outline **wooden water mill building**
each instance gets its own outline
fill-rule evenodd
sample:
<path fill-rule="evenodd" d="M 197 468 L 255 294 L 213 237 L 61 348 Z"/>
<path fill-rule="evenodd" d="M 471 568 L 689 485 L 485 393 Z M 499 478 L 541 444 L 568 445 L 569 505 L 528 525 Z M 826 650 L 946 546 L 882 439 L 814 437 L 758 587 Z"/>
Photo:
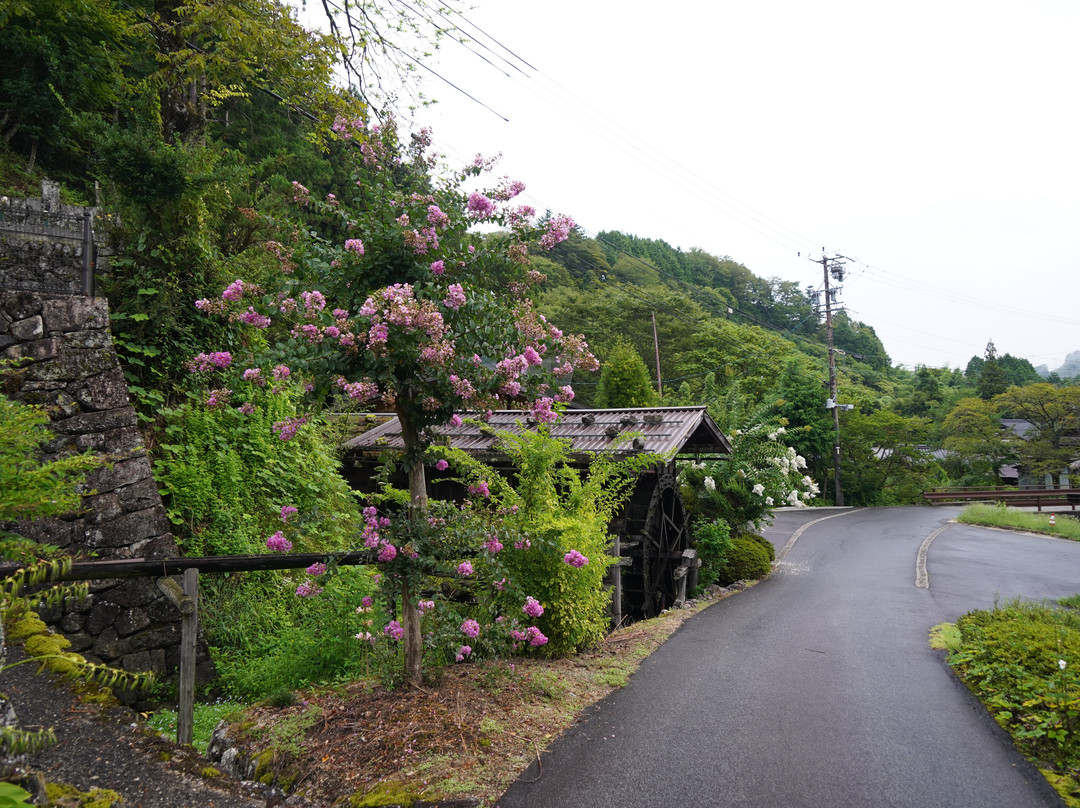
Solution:
<path fill-rule="evenodd" d="M 731 445 L 703 407 L 570 410 L 551 427 L 551 436 L 569 441 L 571 458 L 584 465 L 589 454 L 608 453 L 623 455 L 646 451 L 673 458 L 640 474 L 628 502 L 611 523 L 612 552 L 619 560 L 611 569 L 613 592 L 612 612 L 613 622 L 651 617 L 681 601 L 695 584 L 699 562 L 693 549 L 689 521 L 677 483 L 675 457 L 702 458 L 730 453 Z M 527 411 L 509 410 L 494 412 L 485 425 L 466 423 L 459 427 L 446 426 L 439 430 L 451 446 L 471 454 L 509 477 L 513 472 L 506 457 L 498 452 L 496 432 L 514 432 L 529 428 Z M 392 417 L 345 443 L 345 474 L 355 490 L 372 491 L 371 473 L 383 451 L 403 449 L 398 420 Z M 431 499 L 462 501 L 467 493 L 447 476 L 428 468 L 428 494 Z"/>

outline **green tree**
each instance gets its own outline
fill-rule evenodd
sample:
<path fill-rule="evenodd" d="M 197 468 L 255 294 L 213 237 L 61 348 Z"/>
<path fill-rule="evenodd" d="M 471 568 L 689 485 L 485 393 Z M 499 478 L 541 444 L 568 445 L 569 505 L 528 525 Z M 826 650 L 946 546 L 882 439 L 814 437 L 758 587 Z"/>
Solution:
<path fill-rule="evenodd" d="M 1022 465 L 1034 476 L 1049 474 L 1056 485 L 1060 480 L 1060 475 L 1080 454 L 1080 387 L 1073 386 L 1061 388 L 1042 382 L 1021 387 L 1013 387 L 994 397 L 993 403 L 1010 417 L 1025 419 L 1033 424 L 1035 430 L 1022 438 L 1012 438 L 1012 446 Z"/>
<path fill-rule="evenodd" d="M 1004 372 L 998 360 L 992 340 L 987 345 L 985 356 L 977 385 L 978 397 L 988 400 L 1005 391 L 1008 386 Z"/>
<path fill-rule="evenodd" d="M 956 455 L 960 468 L 960 483 L 975 485 L 994 485 L 1000 481 L 999 468 L 1012 460 L 1012 451 L 1005 439 L 997 406 L 976 396 L 960 399 L 944 420 L 941 431 L 945 448 Z"/>
<path fill-rule="evenodd" d="M 651 384 L 648 370 L 641 356 L 627 341 L 619 342 L 601 365 L 601 374 L 595 402 L 597 407 L 620 408 L 645 407 L 652 406 L 656 400 L 656 394 Z"/>
<path fill-rule="evenodd" d="M 919 502 L 922 491 L 945 482 L 947 476 L 942 468 L 923 448 L 928 435 L 929 422 L 923 418 L 903 416 L 885 409 L 866 414 L 857 409 L 843 414 L 841 426 L 841 453 L 842 485 L 847 502 L 863 505 L 893 505 Z"/>

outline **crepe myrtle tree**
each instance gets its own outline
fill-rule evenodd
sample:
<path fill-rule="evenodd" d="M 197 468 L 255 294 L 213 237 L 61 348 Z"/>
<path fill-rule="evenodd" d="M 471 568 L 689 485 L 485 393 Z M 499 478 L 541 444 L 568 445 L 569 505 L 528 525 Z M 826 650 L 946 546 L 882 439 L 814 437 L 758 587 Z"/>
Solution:
<path fill-rule="evenodd" d="M 538 224 L 533 208 L 512 202 L 525 186 L 503 179 L 487 190 L 467 190 L 495 165 L 479 156 L 459 173 L 436 179 L 428 131 L 420 131 L 403 147 L 393 121 L 368 128 L 361 121 L 338 121 L 333 129 L 350 149 L 354 184 L 324 199 L 315 199 L 299 181 L 292 185 L 299 223 L 281 229 L 283 239 L 266 244 L 279 270 L 257 283 L 237 278 L 217 299 L 196 301 L 197 308 L 253 330 L 245 344 L 261 347 L 242 357 L 223 351 L 198 355 L 189 367 L 215 380 L 207 404 L 250 411 L 252 387 L 303 382 L 311 411 L 273 425 L 281 440 L 291 439 L 332 398 L 394 410 L 401 424 L 410 501 L 405 519 L 417 525 L 426 522 L 425 456 L 441 426 L 459 424 L 461 411 L 484 415 L 506 400 L 531 401 L 531 417 L 541 424 L 558 419 L 558 405 L 574 398 L 568 381 L 575 367 L 596 370 L 597 362 L 582 337 L 565 334 L 536 311 L 526 293 L 544 277 L 529 267 L 529 246 L 549 249 L 566 238 L 574 224 L 568 216 L 550 217 Z M 406 528 L 396 533 L 412 537 L 400 547 L 372 532 L 364 538 L 400 583 L 407 677 L 420 683 L 422 640 L 416 603 L 418 583 L 439 554 L 426 539 L 431 531 Z"/>

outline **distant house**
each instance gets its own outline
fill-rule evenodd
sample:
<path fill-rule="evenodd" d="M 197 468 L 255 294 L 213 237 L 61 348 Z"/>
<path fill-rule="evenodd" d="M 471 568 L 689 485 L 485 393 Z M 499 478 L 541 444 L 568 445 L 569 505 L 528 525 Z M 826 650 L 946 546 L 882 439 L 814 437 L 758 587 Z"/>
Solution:
<path fill-rule="evenodd" d="M 1000 467 L 999 475 L 1004 484 L 1022 487 L 1045 488 L 1054 487 L 1053 476 L 1048 474 L 1037 477 L 1031 474 L 1020 464 L 1011 464 Z M 1003 431 L 1012 433 L 1012 435 L 1023 440 L 1028 440 L 1038 435 L 1037 427 L 1030 421 L 1023 419 L 1000 419 L 1000 425 Z M 1061 487 L 1071 487 L 1069 473 L 1077 470 L 1080 465 L 1080 459 L 1069 464 L 1068 469 L 1063 469 L 1059 477 Z"/>
<path fill-rule="evenodd" d="M 641 475 L 626 506 L 609 526 L 619 563 L 612 567 L 613 619 L 650 617 L 677 603 L 696 582 L 697 558 L 691 547 L 690 527 L 676 480 L 674 456 L 714 456 L 730 453 L 732 447 L 704 407 L 571 410 L 549 428 L 552 436 L 570 441 L 570 456 L 583 464 L 590 454 L 607 452 L 619 455 L 648 451 L 673 458 Z M 466 422 L 461 427 L 443 426 L 438 431 L 449 444 L 482 460 L 509 477 L 513 472 L 508 461 L 497 449 L 497 433 L 534 428 L 527 411 L 508 410 L 495 412 L 484 423 Z M 404 450 L 398 418 L 392 417 L 345 443 L 345 475 L 356 491 L 373 491 L 372 473 L 382 452 Z M 446 474 L 427 468 L 428 494 L 433 499 L 461 501 L 467 493 Z M 396 483 L 405 486 L 404 476 Z"/>

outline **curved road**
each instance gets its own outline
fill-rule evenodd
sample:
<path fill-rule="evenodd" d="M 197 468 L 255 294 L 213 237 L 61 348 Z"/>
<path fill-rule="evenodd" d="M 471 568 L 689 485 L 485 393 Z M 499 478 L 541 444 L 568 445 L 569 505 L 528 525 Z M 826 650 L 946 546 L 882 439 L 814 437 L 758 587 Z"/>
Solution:
<path fill-rule="evenodd" d="M 543 753 L 541 773 L 535 763 L 497 802 L 503 808 L 784 807 L 894 806 L 908 808 L 1029 808 L 1062 804 L 1037 771 L 1016 753 L 1007 737 L 949 672 L 941 654 L 927 647 L 930 627 L 1011 597 L 1055 598 L 1080 592 L 1080 544 L 949 523 L 959 508 L 922 508 L 781 512 L 765 535 L 782 550 L 795 537 L 770 579 L 696 614 L 643 664 L 627 686 L 588 710 L 580 722 Z M 925 586 L 916 586 L 919 549 L 933 535 L 926 557 Z"/>

